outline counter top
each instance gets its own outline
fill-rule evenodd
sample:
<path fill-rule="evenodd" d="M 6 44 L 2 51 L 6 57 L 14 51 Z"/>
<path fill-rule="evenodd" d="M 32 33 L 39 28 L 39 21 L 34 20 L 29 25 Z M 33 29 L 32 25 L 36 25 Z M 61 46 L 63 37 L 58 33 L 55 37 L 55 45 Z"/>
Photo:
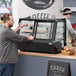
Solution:
<path fill-rule="evenodd" d="M 41 53 L 32 52 L 28 52 L 24 51 L 26 52 L 22 51 L 19 51 L 18 54 L 23 55 L 24 55 L 37 56 L 48 57 L 59 58 L 72 59 L 76 59 L 76 55 L 72 55 L 68 56 L 68 55 L 57 54 L 53 54 Z"/>

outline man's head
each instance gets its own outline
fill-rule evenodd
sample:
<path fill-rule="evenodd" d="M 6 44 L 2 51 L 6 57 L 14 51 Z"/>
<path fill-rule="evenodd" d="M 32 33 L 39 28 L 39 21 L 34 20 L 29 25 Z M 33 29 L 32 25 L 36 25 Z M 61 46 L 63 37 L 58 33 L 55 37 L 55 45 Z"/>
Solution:
<path fill-rule="evenodd" d="M 12 27 L 14 22 L 12 15 L 13 14 L 7 13 L 5 14 L 1 17 L 1 21 L 2 20 L 4 24 L 6 24 L 7 27 Z"/>
<path fill-rule="evenodd" d="M 70 18 L 72 13 L 71 9 L 69 8 L 65 8 L 63 11 L 63 15 L 67 17 L 68 18 Z"/>

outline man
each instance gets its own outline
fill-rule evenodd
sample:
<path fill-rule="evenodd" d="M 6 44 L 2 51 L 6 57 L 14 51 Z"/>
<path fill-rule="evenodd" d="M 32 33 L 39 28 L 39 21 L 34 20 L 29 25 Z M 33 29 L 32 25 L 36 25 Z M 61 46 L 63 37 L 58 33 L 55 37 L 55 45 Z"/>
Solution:
<path fill-rule="evenodd" d="M 14 22 L 13 18 L 11 14 L 4 14 L 2 18 L 0 19 L 2 20 L 4 24 L 0 27 L 0 76 L 13 76 L 15 64 L 18 60 L 18 54 L 17 56 L 18 48 L 16 43 L 19 42 L 26 42 L 28 40 L 33 40 L 33 36 L 25 37 L 21 36 L 18 34 L 16 32 L 17 31 L 21 28 L 19 27 L 17 28 L 15 32 L 14 31 L 10 28 L 12 27 Z"/>
<path fill-rule="evenodd" d="M 76 34 L 73 28 L 69 19 L 71 17 L 72 13 L 71 9 L 69 8 L 65 8 L 63 11 L 64 18 L 66 18 L 66 25 L 67 31 L 66 29 L 67 33 L 66 31 L 66 38 L 67 36 L 66 41 L 68 42 L 66 42 L 68 46 L 71 46 L 71 41 L 75 39 L 76 35 Z"/>

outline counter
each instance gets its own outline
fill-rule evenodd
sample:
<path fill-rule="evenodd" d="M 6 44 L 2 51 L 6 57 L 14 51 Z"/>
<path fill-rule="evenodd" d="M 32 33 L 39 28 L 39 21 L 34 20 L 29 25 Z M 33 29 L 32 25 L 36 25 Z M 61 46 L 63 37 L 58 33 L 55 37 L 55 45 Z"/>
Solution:
<path fill-rule="evenodd" d="M 59 61 L 63 62 L 70 63 L 70 66 L 71 70 L 70 68 L 71 72 L 71 76 L 75 76 L 76 74 L 76 70 L 75 72 L 76 68 L 76 54 L 75 56 L 71 55 L 73 56 L 69 56 L 58 54 L 51 54 L 41 53 L 27 52 L 20 51 L 19 54 L 19 61 L 16 65 L 15 74 L 14 76 L 47 76 L 48 66 L 48 61 L 51 60 Z"/>
<path fill-rule="evenodd" d="M 27 52 L 19 51 L 21 52 L 17 52 L 21 55 L 30 55 L 35 56 L 48 57 L 59 58 L 72 59 L 76 59 L 76 55 L 69 55 L 71 56 L 59 54 L 52 54 L 40 53 L 31 52 Z"/>

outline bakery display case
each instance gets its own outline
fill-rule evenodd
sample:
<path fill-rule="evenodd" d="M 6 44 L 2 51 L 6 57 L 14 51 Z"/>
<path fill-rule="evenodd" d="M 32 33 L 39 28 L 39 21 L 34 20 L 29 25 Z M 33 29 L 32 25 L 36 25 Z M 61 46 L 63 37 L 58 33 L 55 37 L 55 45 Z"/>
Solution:
<path fill-rule="evenodd" d="M 26 26 L 21 29 L 20 30 L 19 34 L 25 36 L 33 35 L 34 36 L 34 40 L 33 41 L 29 41 L 21 43 L 18 43 L 18 45 L 19 49 L 23 51 L 34 52 L 49 53 L 56 54 L 61 52 L 62 47 L 66 45 L 65 41 L 66 39 L 66 32 L 65 28 L 66 24 L 65 19 L 31 19 L 25 18 L 27 19 L 22 18 L 24 19 L 19 19 L 19 24 L 26 24 L 29 26 Z"/>

